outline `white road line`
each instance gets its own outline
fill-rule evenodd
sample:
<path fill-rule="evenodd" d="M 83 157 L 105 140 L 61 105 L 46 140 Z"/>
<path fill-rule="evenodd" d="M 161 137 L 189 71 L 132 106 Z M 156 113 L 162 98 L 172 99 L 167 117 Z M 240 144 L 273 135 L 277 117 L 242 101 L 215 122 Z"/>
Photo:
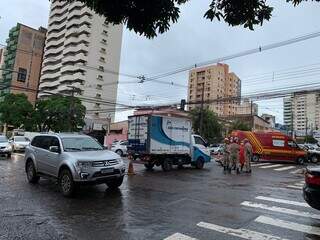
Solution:
<path fill-rule="evenodd" d="M 270 225 L 288 229 L 292 230 L 306 233 L 316 235 L 320 235 L 320 228 L 318 227 L 291 222 L 273 218 L 268 217 L 264 216 L 260 216 L 254 220 L 257 222 Z"/>
<path fill-rule="evenodd" d="M 274 169 L 276 171 L 283 171 L 293 169 L 297 167 L 294 166 L 287 166 L 289 167 L 285 167 Z"/>
<path fill-rule="evenodd" d="M 284 166 L 281 164 L 275 164 L 273 165 L 266 166 L 258 167 L 262 169 L 272 168 Z"/>
<path fill-rule="evenodd" d="M 196 238 L 192 238 L 186 235 L 180 233 L 176 233 L 164 239 L 165 240 L 197 240 Z"/>
<path fill-rule="evenodd" d="M 252 163 L 251 166 L 264 166 L 269 165 L 272 163 Z"/>
<path fill-rule="evenodd" d="M 251 239 L 258 240 L 283 240 L 285 239 L 276 236 L 262 233 L 245 229 L 234 229 L 221 226 L 204 222 L 201 222 L 197 224 L 197 226 L 211 230 L 218 232 L 227 234 L 233 236 L 238 237 L 244 239 L 248 239 L 253 240 Z"/>
<path fill-rule="evenodd" d="M 287 185 L 286 187 L 294 189 L 302 190 L 302 186 L 291 185 Z"/>
<path fill-rule="evenodd" d="M 309 208 L 310 207 L 307 203 L 303 202 L 300 202 L 288 200 L 275 198 L 261 196 L 257 196 L 259 197 L 256 197 L 256 199 L 261 200 L 274 202 L 287 204 L 292 205 L 298 206 L 305 207 Z"/>
<path fill-rule="evenodd" d="M 276 212 L 293 215 L 297 216 L 306 217 L 317 219 L 320 219 L 320 215 L 318 214 L 314 214 L 309 212 L 305 212 L 291 209 L 278 207 L 274 206 L 270 206 L 263 204 L 256 203 L 247 201 L 245 201 L 240 204 L 243 206 L 260 209 Z"/>

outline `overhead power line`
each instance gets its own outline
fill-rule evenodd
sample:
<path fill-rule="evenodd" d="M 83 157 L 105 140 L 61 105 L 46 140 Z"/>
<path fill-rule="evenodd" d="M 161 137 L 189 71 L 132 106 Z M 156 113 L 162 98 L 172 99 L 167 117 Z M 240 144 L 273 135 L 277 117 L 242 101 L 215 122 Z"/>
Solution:
<path fill-rule="evenodd" d="M 162 78 L 177 74 L 183 72 L 199 67 L 201 67 L 229 60 L 245 56 L 254 54 L 273 49 L 300 42 L 310 39 L 315 38 L 320 36 L 320 31 L 303 35 L 283 41 L 271 44 L 263 45 L 256 48 L 251 49 L 247 50 L 237 53 L 221 57 L 207 61 L 197 63 L 183 67 L 170 71 L 155 75 L 148 76 L 145 81 L 153 81 L 153 80 Z"/>

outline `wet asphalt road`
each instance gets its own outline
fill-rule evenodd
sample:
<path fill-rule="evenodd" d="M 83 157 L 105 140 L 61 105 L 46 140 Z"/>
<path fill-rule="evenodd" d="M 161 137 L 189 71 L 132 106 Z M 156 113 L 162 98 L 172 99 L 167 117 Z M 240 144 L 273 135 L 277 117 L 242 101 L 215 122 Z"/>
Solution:
<path fill-rule="evenodd" d="M 289 200 L 304 203 L 300 188 L 303 175 L 291 172 L 302 168 L 286 164 L 277 168 L 292 166 L 293 169 L 277 171 L 272 168 L 253 167 L 253 175 L 224 175 L 220 166 L 215 163 L 207 164 L 203 170 L 196 170 L 191 168 L 177 169 L 167 173 L 162 172 L 160 168 L 156 168 L 154 172 L 147 172 L 142 165 L 134 164 L 136 175 L 126 177 L 124 183 L 118 191 L 114 192 L 108 191 L 105 185 L 81 188 L 76 198 L 70 199 L 64 198 L 59 192 L 58 186 L 53 181 L 41 179 L 38 185 L 31 185 L 27 183 L 24 171 L 23 155 L 13 155 L 11 159 L 0 159 L 0 239 L 166 239 L 180 239 L 176 233 L 180 233 L 190 237 L 185 239 L 242 239 L 229 233 L 224 233 L 197 226 L 200 221 L 234 229 L 246 229 L 287 239 L 320 239 L 318 235 L 263 223 L 255 221 L 259 217 L 267 217 L 284 221 L 294 224 L 306 225 L 320 228 L 320 212 L 304 206 L 255 199 L 258 196 Z M 266 209 L 241 205 L 244 201 L 248 201 L 255 206 L 267 205 Z M 267 240 L 273 238 L 260 238 L 257 234 L 253 239 L 263 239 Z"/>

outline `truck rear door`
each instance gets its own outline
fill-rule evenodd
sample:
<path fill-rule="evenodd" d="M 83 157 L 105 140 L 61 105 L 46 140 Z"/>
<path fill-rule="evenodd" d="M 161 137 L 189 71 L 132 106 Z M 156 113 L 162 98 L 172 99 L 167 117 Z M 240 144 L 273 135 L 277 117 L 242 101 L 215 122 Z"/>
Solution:
<path fill-rule="evenodd" d="M 149 150 L 147 149 L 148 127 L 148 116 L 133 116 L 128 118 L 128 148 L 127 146 L 128 152 L 133 152 L 131 153 L 138 154 L 145 153 Z"/>

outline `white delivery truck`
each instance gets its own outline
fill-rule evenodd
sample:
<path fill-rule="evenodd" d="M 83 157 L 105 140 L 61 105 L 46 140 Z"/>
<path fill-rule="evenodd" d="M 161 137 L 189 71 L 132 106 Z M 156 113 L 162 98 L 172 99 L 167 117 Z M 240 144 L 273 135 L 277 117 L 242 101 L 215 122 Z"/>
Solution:
<path fill-rule="evenodd" d="M 133 158 L 136 162 L 143 163 L 147 169 L 151 169 L 155 166 L 162 166 L 163 171 L 167 171 L 171 170 L 173 165 L 181 166 L 186 164 L 190 164 L 201 170 L 205 163 L 211 161 L 210 153 L 205 142 L 201 136 L 192 134 L 192 127 L 191 120 L 187 118 L 162 116 L 156 115 L 140 115 L 138 116 L 131 116 L 128 120 L 128 155 Z"/>

